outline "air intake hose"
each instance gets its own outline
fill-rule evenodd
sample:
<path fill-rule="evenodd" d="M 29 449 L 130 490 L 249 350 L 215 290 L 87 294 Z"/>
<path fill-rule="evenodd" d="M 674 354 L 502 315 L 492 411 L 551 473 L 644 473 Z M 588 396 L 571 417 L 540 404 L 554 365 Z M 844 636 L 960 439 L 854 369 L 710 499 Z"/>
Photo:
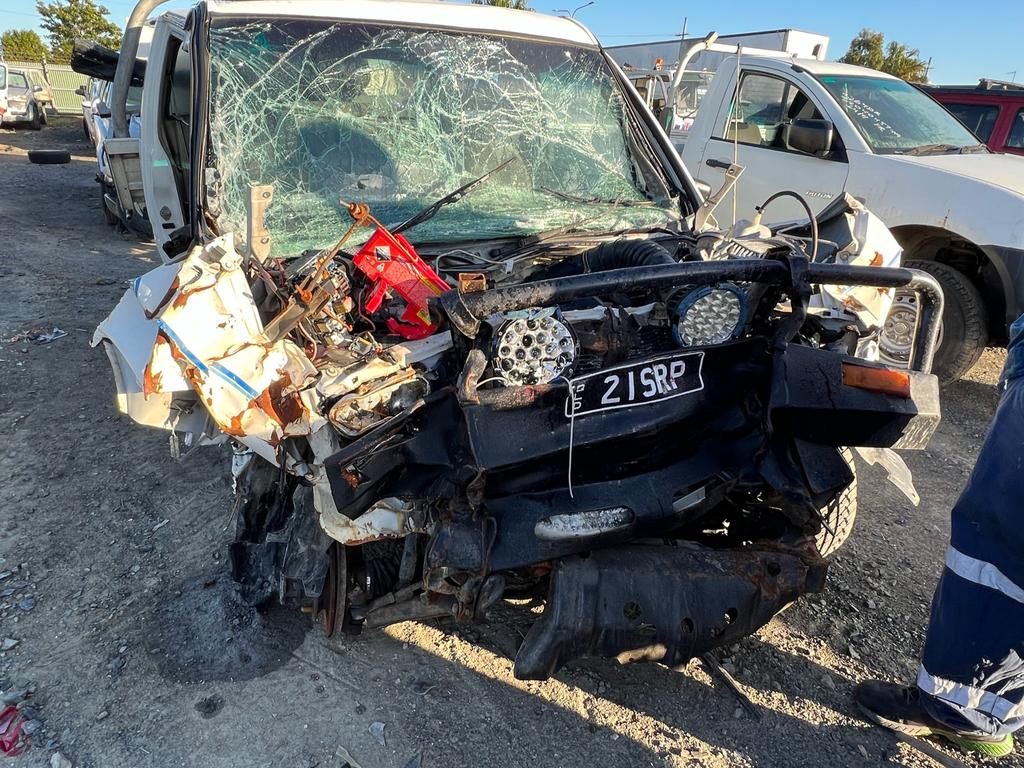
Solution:
<path fill-rule="evenodd" d="M 676 263 L 670 252 L 654 240 L 638 239 L 621 239 L 602 243 L 595 247 L 534 273 L 529 277 L 531 281 L 607 271 L 615 269 L 662 265 Z"/>

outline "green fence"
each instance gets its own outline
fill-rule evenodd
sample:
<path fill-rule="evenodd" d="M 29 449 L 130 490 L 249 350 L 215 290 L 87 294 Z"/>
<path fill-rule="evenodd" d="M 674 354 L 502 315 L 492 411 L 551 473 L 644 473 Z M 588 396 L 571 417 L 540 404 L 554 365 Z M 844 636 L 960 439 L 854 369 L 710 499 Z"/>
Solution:
<path fill-rule="evenodd" d="M 75 114 L 81 112 L 82 97 L 78 96 L 75 91 L 78 87 L 86 84 L 88 77 L 72 71 L 69 65 L 51 64 L 40 62 L 6 61 L 5 64 L 12 69 L 22 69 L 33 70 L 43 74 L 45 80 L 50 86 L 54 96 L 54 103 L 53 108 L 60 114 Z"/>

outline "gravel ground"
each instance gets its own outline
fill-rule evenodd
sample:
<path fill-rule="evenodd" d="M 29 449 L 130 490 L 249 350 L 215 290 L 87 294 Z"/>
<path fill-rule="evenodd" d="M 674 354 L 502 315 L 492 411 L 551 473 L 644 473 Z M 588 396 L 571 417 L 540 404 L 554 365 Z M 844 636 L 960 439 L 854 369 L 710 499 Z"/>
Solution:
<path fill-rule="evenodd" d="M 509 603 L 487 624 L 408 623 L 343 642 L 326 642 L 298 612 L 254 613 L 235 601 L 224 575 L 230 486 L 225 455 L 211 448 L 176 462 L 169 457 L 166 434 L 136 427 L 114 410 L 110 371 L 103 352 L 89 347 L 93 327 L 119 300 L 127 281 L 158 263 L 151 247 L 102 224 L 91 154 L 78 123 L 68 120 L 41 132 L 0 131 L 0 286 L 0 413 L 7 434 L 0 457 L 0 636 L 18 644 L 0 653 L 0 691 L 21 704 L 35 730 L 30 751 L 3 764 L 22 766 L 62 765 L 57 751 L 75 766 L 344 766 L 347 760 L 368 768 L 441 767 L 582 766 L 792 766 L 933 765 L 929 759 L 858 719 L 849 694 L 855 682 L 871 677 L 908 681 L 913 674 L 948 536 L 948 512 L 968 474 L 997 400 L 994 385 L 1005 353 L 990 349 L 968 378 L 944 392 L 944 422 L 929 451 L 908 456 L 923 503 L 912 508 L 875 467 L 860 466 L 861 512 L 853 539 L 837 557 L 825 592 L 798 603 L 754 636 L 719 654 L 764 716 L 755 721 L 697 661 L 681 674 L 653 665 L 626 666 L 602 659 L 575 663 L 545 683 L 514 680 L 510 661 L 532 608 Z M 75 159 L 65 166 L 30 166 L 24 151 L 33 146 L 69 147 Z M 17 338 L 38 326 L 63 329 L 68 335 L 45 345 Z M 1024 767 L 1019 756 L 1001 764 Z"/>

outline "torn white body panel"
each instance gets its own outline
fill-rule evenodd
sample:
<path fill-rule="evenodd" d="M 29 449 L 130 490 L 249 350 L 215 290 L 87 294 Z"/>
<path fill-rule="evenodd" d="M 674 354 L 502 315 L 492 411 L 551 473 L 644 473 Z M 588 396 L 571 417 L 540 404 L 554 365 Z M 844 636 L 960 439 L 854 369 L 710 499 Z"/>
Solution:
<path fill-rule="evenodd" d="M 174 414 L 172 404 L 184 392 L 201 402 L 219 429 L 277 465 L 282 461 L 277 448 L 285 437 L 308 434 L 326 422 L 318 411 L 319 397 L 311 388 L 318 372 L 297 344 L 289 340 L 268 341 L 230 233 L 193 250 L 180 263 L 163 266 L 136 280 L 113 313 L 99 326 L 93 343 L 106 342 L 119 382 L 119 403 L 122 411 L 145 424 L 175 429 L 181 417 Z"/>
<path fill-rule="evenodd" d="M 852 240 L 841 249 L 836 256 L 837 262 L 849 266 L 900 267 L 902 248 L 885 224 L 856 200 L 848 197 L 847 202 L 853 211 L 844 215 L 851 220 Z M 891 289 L 862 286 L 825 286 L 821 287 L 819 295 L 823 306 L 830 309 L 852 313 L 868 328 L 878 328 L 883 325 L 893 302 L 895 292 Z"/>

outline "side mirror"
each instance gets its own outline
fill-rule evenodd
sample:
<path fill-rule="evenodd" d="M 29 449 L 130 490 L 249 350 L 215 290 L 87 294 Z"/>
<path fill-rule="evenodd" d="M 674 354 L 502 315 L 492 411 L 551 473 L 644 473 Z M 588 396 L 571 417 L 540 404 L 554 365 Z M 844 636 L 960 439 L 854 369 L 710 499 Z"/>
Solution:
<path fill-rule="evenodd" d="M 38 84 L 36 84 L 32 86 L 32 91 L 35 93 L 40 93 L 44 90 L 42 86 Z"/>
<path fill-rule="evenodd" d="M 97 103 L 95 108 L 96 112 L 96 116 L 102 118 L 107 118 L 111 117 L 111 110 L 107 103 L 102 101 Z"/>
<path fill-rule="evenodd" d="M 833 141 L 834 126 L 831 121 L 824 119 L 796 119 L 784 126 L 784 146 L 789 149 L 821 157 L 831 150 Z"/>
<path fill-rule="evenodd" d="M 74 93 L 79 96 L 83 97 L 87 96 L 86 95 L 85 85 L 80 85 L 75 89 Z"/>

